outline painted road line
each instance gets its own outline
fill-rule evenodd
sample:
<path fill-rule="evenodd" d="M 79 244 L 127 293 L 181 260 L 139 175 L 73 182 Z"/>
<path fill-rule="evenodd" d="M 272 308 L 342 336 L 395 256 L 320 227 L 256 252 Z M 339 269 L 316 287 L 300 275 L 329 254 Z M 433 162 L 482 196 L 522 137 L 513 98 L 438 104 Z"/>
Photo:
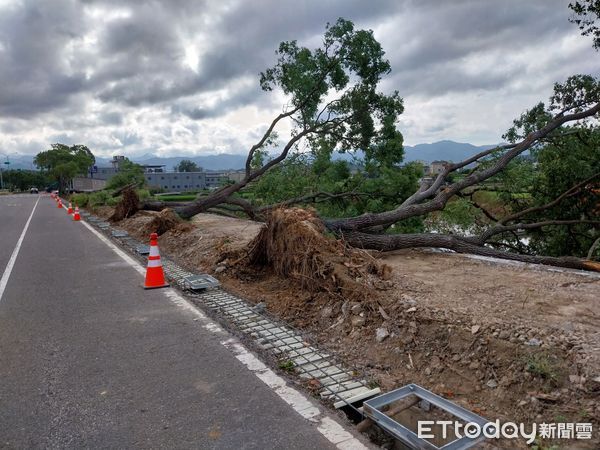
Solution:
<path fill-rule="evenodd" d="M 316 429 L 328 440 L 341 450 L 365 450 L 369 448 L 320 409 L 314 402 L 301 392 L 287 385 L 284 379 L 279 376 L 263 363 L 241 343 L 238 339 L 234 338 L 195 306 L 172 288 L 167 288 L 162 291 L 168 299 L 183 310 L 194 315 L 205 329 L 227 338 L 221 341 L 221 345 L 229 349 L 240 362 L 244 364 L 251 373 L 258 378 L 270 388 L 297 413 L 305 419 L 316 424 Z M 83 220 L 81 223 L 120 257 L 142 275 L 145 275 L 145 268 L 137 261 L 128 255 L 107 238 Z"/>
<path fill-rule="evenodd" d="M 39 196 L 33 208 L 16 245 L 7 264 L 1 279 L 0 280 L 0 303 L 2 300 L 2 298 L 14 265 L 21 247 L 23 241 L 31 221 L 34 213 L 39 201 L 40 197 Z"/>

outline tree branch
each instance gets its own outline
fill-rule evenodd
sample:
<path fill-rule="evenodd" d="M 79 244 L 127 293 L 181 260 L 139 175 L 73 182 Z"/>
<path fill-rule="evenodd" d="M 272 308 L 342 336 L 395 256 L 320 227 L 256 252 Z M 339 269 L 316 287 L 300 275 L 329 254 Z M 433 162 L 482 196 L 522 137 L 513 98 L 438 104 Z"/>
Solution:
<path fill-rule="evenodd" d="M 600 225 L 600 221 L 596 220 L 587 220 L 584 219 L 580 220 L 550 220 L 532 223 L 520 223 L 509 225 L 497 225 L 487 230 L 479 236 L 479 242 L 482 244 L 486 242 L 491 237 L 505 232 L 521 230 L 528 230 L 540 228 L 547 226 L 557 226 L 568 225 L 585 224 Z"/>
<path fill-rule="evenodd" d="M 387 251 L 408 248 L 443 248 L 452 250 L 457 252 L 518 261 L 527 263 L 540 264 L 577 269 L 581 270 L 600 271 L 600 263 L 585 260 L 573 257 L 554 257 L 527 255 L 502 251 L 484 246 L 478 245 L 456 236 L 439 234 L 409 234 L 387 235 L 374 235 L 355 231 L 353 232 L 344 232 L 343 237 L 351 246 L 368 249 Z"/>
<path fill-rule="evenodd" d="M 593 175 L 585 180 L 570 188 L 566 191 L 550 202 L 540 206 L 533 207 L 526 209 L 505 217 L 498 221 L 500 224 L 504 224 L 510 221 L 512 221 L 530 213 L 542 211 L 550 208 L 558 204 L 565 198 L 573 194 L 581 188 L 588 184 L 592 181 L 600 176 L 600 172 Z"/>
<path fill-rule="evenodd" d="M 530 133 L 520 142 L 498 159 L 491 167 L 478 171 L 440 191 L 433 199 L 425 203 L 417 204 L 413 200 L 393 210 L 380 213 L 369 213 L 356 217 L 325 221 L 327 227 L 334 231 L 354 231 L 388 223 L 394 223 L 412 217 L 423 215 L 430 212 L 443 209 L 450 198 L 461 190 L 479 183 L 495 175 L 501 171 L 516 157 L 528 149 L 536 142 L 565 123 L 578 120 L 592 116 L 600 112 L 600 102 L 591 108 L 580 112 L 567 115 L 558 115 L 551 120 L 541 129 Z M 417 196 L 424 199 L 431 193 L 427 190 Z M 442 184 L 439 176 L 434 185 L 438 182 Z M 466 160 L 457 165 L 462 167 Z M 475 155 L 472 159 L 479 155 Z"/>
<path fill-rule="evenodd" d="M 370 194 L 366 193 L 354 192 L 331 193 L 322 191 L 319 192 L 308 194 L 307 195 L 291 199 L 271 205 L 265 206 L 258 208 L 259 211 L 265 211 L 283 207 L 287 207 L 295 204 L 306 203 L 320 203 L 327 201 L 349 197 L 369 196 Z"/>

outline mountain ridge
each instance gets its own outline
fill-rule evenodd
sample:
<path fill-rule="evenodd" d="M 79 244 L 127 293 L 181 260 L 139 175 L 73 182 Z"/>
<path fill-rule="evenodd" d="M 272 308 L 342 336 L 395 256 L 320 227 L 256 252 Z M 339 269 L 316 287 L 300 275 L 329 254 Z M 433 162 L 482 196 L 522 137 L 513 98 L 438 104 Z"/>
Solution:
<path fill-rule="evenodd" d="M 431 143 L 424 143 L 411 146 L 405 146 L 405 162 L 422 161 L 429 163 L 435 160 L 460 161 L 483 150 L 491 148 L 496 145 L 482 145 L 478 146 L 468 143 L 462 143 L 449 140 L 443 140 Z M 165 165 L 169 171 L 183 159 L 188 159 L 193 161 L 205 170 L 234 170 L 241 169 L 245 166 L 246 154 L 227 153 L 192 156 L 180 156 L 160 157 L 148 153 L 137 157 L 131 157 L 132 161 L 140 164 L 157 165 Z M 34 155 L 14 155 L 10 156 L 10 169 L 34 169 L 33 161 Z M 110 166 L 110 159 L 96 156 L 96 166 Z M 333 158 L 348 160 L 354 158 L 349 154 L 336 154 Z M 4 170 L 7 167 L 3 165 Z"/>

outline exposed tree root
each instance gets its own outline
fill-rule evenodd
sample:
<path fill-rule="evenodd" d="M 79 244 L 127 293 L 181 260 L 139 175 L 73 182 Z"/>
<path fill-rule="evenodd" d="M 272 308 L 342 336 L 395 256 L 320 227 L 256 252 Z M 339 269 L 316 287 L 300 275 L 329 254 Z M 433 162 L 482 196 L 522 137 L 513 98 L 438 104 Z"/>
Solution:
<path fill-rule="evenodd" d="M 173 210 L 167 208 L 164 209 L 157 215 L 145 226 L 145 230 L 148 234 L 153 233 L 157 233 L 159 236 L 174 228 L 180 224 L 182 224 L 182 221 L 179 217 Z"/>
<path fill-rule="evenodd" d="M 132 186 L 122 190 L 122 196 L 121 200 L 117 205 L 113 214 L 109 219 L 112 222 L 118 222 L 126 218 L 133 216 L 139 209 L 139 198 L 134 188 Z"/>
<path fill-rule="evenodd" d="M 246 254 L 237 261 L 252 266 L 268 266 L 277 274 L 297 281 L 302 288 L 316 292 L 323 291 L 335 295 L 344 300 L 363 301 L 373 297 L 373 290 L 381 286 L 382 280 L 389 277 L 391 268 L 380 263 L 364 251 L 350 248 L 345 242 L 325 235 L 326 229 L 313 211 L 295 208 L 274 210 L 270 215 L 265 226 L 249 245 Z"/>

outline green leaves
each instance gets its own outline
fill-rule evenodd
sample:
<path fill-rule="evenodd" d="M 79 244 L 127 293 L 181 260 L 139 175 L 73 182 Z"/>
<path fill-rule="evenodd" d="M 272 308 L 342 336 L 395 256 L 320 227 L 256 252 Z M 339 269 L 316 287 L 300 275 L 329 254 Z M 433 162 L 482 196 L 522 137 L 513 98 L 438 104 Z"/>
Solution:
<path fill-rule="evenodd" d="M 179 164 L 175 166 L 175 170 L 181 172 L 197 172 L 201 170 L 195 162 L 191 160 L 183 159 Z"/>
<path fill-rule="evenodd" d="M 327 140 L 332 147 L 339 151 L 363 149 L 369 159 L 376 159 L 379 163 L 388 165 L 402 161 L 402 136 L 395 126 L 399 114 L 403 113 L 403 103 L 397 92 L 387 95 L 376 91 L 382 76 L 390 72 L 391 68 L 382 48 L 371 30 L 355 30 L 354 24 L 350 21 L 340 18 L 336 23 L 327 25 L 322 46 L 312 50 L 298 45 L 297 41 L 282 42 L 277 50 L 278 59 L 276 65 L 260 74 L 260 86 L 267 92 L 279 87 L 290 99 L 288 111 L 293 111 L 292 119 L 295 123 L 296 133 L 308 129 L 312 134 Z"/>
<path fill-rule="evenodd" d="M 94 164 L 95 159 L 88 147 L 81 145 L 74 145 L 70 147 L 66 145 L 57 143 L 51 145 L 51 149 L 38 153 L 34 159 L 34 163 L 41 169 L 48 172 L 51 177 L 59 182 L 59 186 L 61 190 L 65 190 L 67 181 L 76 176 L 87 173 L 88 169 Z"/>
<path fill-rule="evenodd" d="M 542 129 L 552 118 L 557 112 L 561 114 L 570 114 L 580 112 L 591 107 L 600 102 L 600 81 L 592 76 L 579 74 L 571 76 L 563 83 L 556 83 L 548 108 L 542 101 L 513 121 L 513 126 L 502 137 L 509 142 L 514 143 L 522 139 L 530 133 Z M 564 126 L 549 134 L 548 138 L 552 139 L 564 132 Z M 594 115 L 586 120 L 590 122 L 594 120 Z M 580 120 L 579 125 L 585 122 Z"/>
<path fill-rule="evenodd" d="M 133 162 L 126 158 L 125 160 L 119 163 L 119 172 L 110 179 L 107 184 L 107 189 L 117 189 L 133 183 L 140 187 L 145 184 L 144 172 L 142 166 Z"/>
<path fill-rule="evenodd" d="M 582 32 L 582 35 L 586 36 L 590 35 L 593 36 L 593 44 L 595 49 L 600 49 L 600 27 L 596 22 L 600 17 L 600 0 L 582 0 L 569 3 L 569 8 L 573 11 L 573 15 L 569 20 L 573 23 L 577 24 Z"/>
<path fill-rule="evenodd" d="M 600 102 L 600 82 L 590 75 L 584 75 L 578 74 L 570 77 L 563 83 L 556 83 L 554 86 L 554 93 L 550 100 L 550 109 L 556 111 L 561 111 L 578 112 L 590 107 L 594 104 Z"/>

